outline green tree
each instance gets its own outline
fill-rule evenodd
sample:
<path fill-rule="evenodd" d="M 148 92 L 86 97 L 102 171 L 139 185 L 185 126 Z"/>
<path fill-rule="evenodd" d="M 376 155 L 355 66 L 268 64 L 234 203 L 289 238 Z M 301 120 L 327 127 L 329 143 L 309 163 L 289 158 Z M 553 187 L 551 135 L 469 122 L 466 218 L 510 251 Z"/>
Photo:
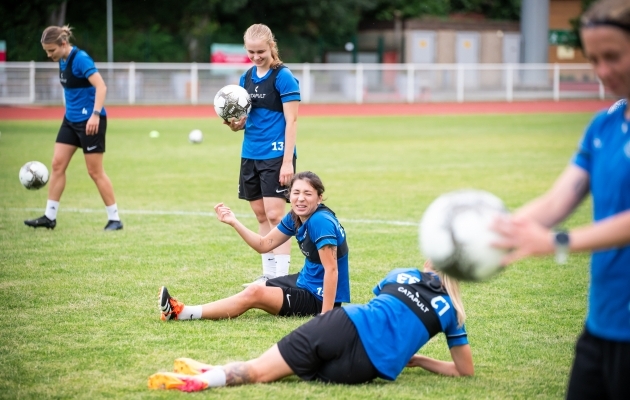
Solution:
<path fill-rule="evenodd" d="M 482 13 L 490 18 L 517 19 L 520 11 L 520 0 L 279 0 L 271 2 L 248 0 L 189 0 L 179 3 L 167 0 L 147 1 L 113 0 L 114 61 L 166 62 L 208 61 L 211 43 L 242 43 L 243 32 L 253 23 L 265 23 L 271 28 L 277 38 L 282 59 L 287 62 L 313 61 L 325 51 L 339 48 L 356 36 L 359 22 L 374 19 L 388 21 L 398 18 L 405 19 L 428 15 L 445 16 L 453 12 L 473 12 Z M 7 55 L 9 61 L 46 60 L 38 40 L 45 26 L 69 24 L 74 28 L 74 43 L 85 50 L 97 61 L 107 61 L 106 0 L 91 2 L 75 0 L 27 0 L 0 3 L 0 12 L 4 17 L 0 23 L 0 38 L 7 41 Z"/>
<path fill-rule="evenodd" d="M 582 44 L 580 33 L 580 17 L 576 17 L 570 21 L 572 28 L 573 36 L 574 41 L 568 45 L 578 49 L 583 49 Z M 581 2 L 582 8 L 582 12 L 586 11 L 589 8 L 591 4 L 597 0 L 582 0 Z"/>
<path fill-rule="evenodd" d="M 420 17 L 424 15 L 433 15 L 444 16 L 448 14 L 450 10 L 449 0 L 379 0 L 378 4 L 371 10 L 364 14 L 364 19 L 374 19 L 384 21 L 391 21 L 398 17 L 404 19 Z"/>
<path fill-rule="evenodd" d="M 477 13 L 482 14 L 489 19 L 506 20 L 519 20 L 520 14 L 521 0 L 451 0 L 450 3 L 451 12 Z"/>
<path fill-rule="evenodd" d="M 31 0 L 26 2 L 10 1 L 0 2 L 0 15 L 4 16 L 0 20 L 0 40 L 5 40 L 7 45 L 7 61 L 28 61 L 33 60 L 38 61 L 45 60 L 46 56 L 40 44 L 41 35 L 46 26 L 58 24 L 60 16 L 62 17 L 65 0 Z"/>
<path fill-rule="evenodd" d="M 417 18 L 425 15 L 444 16 L 454 13 L 474 13 L 481 14 L 490 19 L 509 20 L 518 20 L 520 17 L 521 0 L 380 0 L 375 8 L 364 15 L 365 18 L 388 21 L 394 20 L 397 13 L 401 19 Z"/>

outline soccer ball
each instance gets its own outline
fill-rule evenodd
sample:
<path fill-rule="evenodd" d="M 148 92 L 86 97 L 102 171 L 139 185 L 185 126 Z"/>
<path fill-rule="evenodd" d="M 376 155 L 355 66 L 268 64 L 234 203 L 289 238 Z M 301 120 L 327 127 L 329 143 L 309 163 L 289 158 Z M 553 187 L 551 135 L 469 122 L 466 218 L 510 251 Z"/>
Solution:
<path fill-rule="evenodd" d="M 191 143 L 196 144 L 201 143 L 203 139 L 203 135 L 201 130 L 197 129 L 194 129 L 189 133 L 188 138 Z"/>
<path fill-rule="evenodd" d="M 228 122 L 234 119 L 238 120 L 242 117 L 248 115 L 251 109 L 251 97 L 243 87 L 236 85 L 227 85 L 218 91 L 214 99 L 214 107 L 218 116 Z"/>
<path fill-rule="evenodd" d="M 21 167 L 19 174 L 19 179 L 24 187 L 30 190 L 35 190 L 39 189 L 43 187 L 47 184 L 49 177 L 49 172 L 47 168 L 43 163 L 36 161 L 28 162 Z"/>
<path fill-rule="evenodd" d="M 500 238 L 499 234 L 489 228 L 497 216 L 509 214 L 501 199 L 486 191 L 467 189 L 450 192 L 442 195 L 431 203 L 422 216 L 419 229 L 420 245 L 423 254 L 432 261 L 435 269 L 460 280 L 473 281 L 486 280 L 502 270 L 500 263 L 506 251 L 494 247 L 490 244 Z"/>

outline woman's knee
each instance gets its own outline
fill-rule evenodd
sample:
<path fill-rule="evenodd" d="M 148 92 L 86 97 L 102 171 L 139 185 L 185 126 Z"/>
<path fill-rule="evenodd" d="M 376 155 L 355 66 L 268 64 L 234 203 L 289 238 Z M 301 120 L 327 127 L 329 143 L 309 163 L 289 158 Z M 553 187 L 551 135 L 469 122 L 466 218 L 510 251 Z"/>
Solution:
<path fill-rule="evenodd" d="M 51 164 L 51 168 L 53 173 L 64 173 L 66 170 L 70 160 L 67 157 L 55 155 L 52 160 Z"/>
<path fill-rule="evenodd" d="M 263 209 L 261 212 L 255 212 L 255 216 L 259 224 L 268 223 L 268 218 Z"/>
<path fill-rule="evenodd" d="M 239 295 L 243 300 L 246 304 L 251 305 L 256 303 L 262 298 L 265 287 L 256 284 L 252 284 L 243 290 Z"/>
<path fill-rule="evenodd" d="M 263 223 L 267 222 L 267 218 L 264 205 L 262 201 L 260 200 L 250 201 L 250 206 L 255 215 L 256 219 L 257 219 L 258 223 Z"/>
<path fill-rule="evenodd" d="M 101 179 L 104 175 L 104 170 L 101 168 L 95 167 L 93 168 L 88 168 L 88 173 L 92 180 L 97 181 Z"/>
<path fill-rule="evenodd" d="M 285 214 L 285 212 L 284 208 L 280 209 L 281 208 L 271 207 L 265 210 L 265 215 L 267 220 L 274 226 L 278 225 L 281 221 Z"/>

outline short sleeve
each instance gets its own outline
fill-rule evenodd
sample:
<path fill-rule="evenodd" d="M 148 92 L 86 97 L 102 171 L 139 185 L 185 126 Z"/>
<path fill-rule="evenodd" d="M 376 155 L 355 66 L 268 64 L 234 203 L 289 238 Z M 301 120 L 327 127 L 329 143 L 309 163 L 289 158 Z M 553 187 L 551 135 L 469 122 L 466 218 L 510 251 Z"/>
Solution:
<path fill-rule="evenodd" d="M 320 212 L 312 215 L 309 219 L 308 235 L 317 248 L 318 250 L 327 245 L 338 246 L 337 223 L 335 219 L 329 214 L 325 212 Z"/>
<path fill-rule="evenodd" d="M 465 325 L 460 327 L 455 325 L 453 326 L 449 326 L 444 332 L 446 336 L 447 342 L 449 348 L 456 346 L 459 346 L 469 344 L 467 336 L 467 333 L 465 329 Z"/>
<path fill-rule="evenodd" d="M 406 284 L 416 282 L 420 280 L 421 276 L 420 271 L 415 268 L 396 268 L 388 273 L 385 278 L 378 283 L 373 289 L 373 293 L 378 296 L 385 285 L 392 283 Z"/>
<path fill-rule="evenodd" d="M 300 95 L 299 82 L 294 76 L 288 68 L 282 68 L 278 73 L 276 79 L 275 86 L 279 93 L 282 103 L 301 100 Z"/>
<path fill-rule="evenodd" d="M 95 73 L 99 72 L 98 71 L 93 61 L 89 55 L 83 51 L 79 51 L 76 55 L 73 64 L 73 74 L 78 77 L 88 78 Z"/>
<path fill-rule="evenodd" d="M 244 89 L 245 85 L 245 79 L 248 71 L 245 71 L 241 76 L 239 80 L 239 86 L 243 87 Z"/>
<path fill-rule="evenodd" d="M 605 117 L 605 113 L 600 113 L 594 118 L 586 129 L 579 143 L 578 148 L 572 159 L 572 163 L 586 171 L 590 174 L 592 165 L 592 155 L 594 142 L 597 140 L 596 135 Z"/>
<path fill-rule="evenodd" d="M 281 221 L 277 226 L 278 229 L 284 234 L 288 236 L 295 236 L 296 234 L 295 225 L 292 218 L 291 217 L 290 213 L 285 215 Z"/>

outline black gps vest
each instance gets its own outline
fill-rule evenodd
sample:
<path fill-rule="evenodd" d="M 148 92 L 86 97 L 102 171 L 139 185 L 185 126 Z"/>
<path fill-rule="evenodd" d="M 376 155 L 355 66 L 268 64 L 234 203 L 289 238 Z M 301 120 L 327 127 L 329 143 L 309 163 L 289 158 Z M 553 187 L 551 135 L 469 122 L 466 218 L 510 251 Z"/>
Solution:
<path fill-rule="evenodd" d="M 283 107 L 280 94 L 275 87 L 275 82 L 278 72 L 282 69 L 287 67 L 281 65 L 274 69 L 273 68 L 269 77 L 260 83 L 254 83 L 251 78 L 253 71 L 253 67 L 248 70 L 245 77 L 244 87 L 250 95 L 251 98 L 252 108 L 264 108 L 272 111 L 283 112 Z"/>
<path fill-rule="evenodd" d="M 66 89 L 85 88 L 91 87 L 92 85 L 87 78 L 80 78 L 75 76 L 72 72 L 73 61 L 76 55 L 81 49 L 75 48 L 67 60 L 65 70 L 62 71 L 60 67 L 60 82 L 62 86 Z"/>
<path fill-rule="evenodd" d="M 298 240 L 298 242 L 300 249 L 306 258 L 313 263 L 322 264 L 319 255 L 318 249 L 316 245 L 311 239 L 307 230 L 303 241 Z M 347 244 L 347 240 L 344 240 L 343 243 L 337 245 L 337 259 L 341 258 L 348 254 L 349 249 Z M 335 217 L 335 213 L 329 208 L 325 205 L 321 204 L 318 208 L 313 214 L 319 212 L 326 211 L 330 213 Z"/>
<path fill-rule="evenodd" d="M 401 301 L 416 314 L 428 331 L 430 338 L 442 331 L 442 329 L 438 314 L 431 304 L 434 298 L 448 294 L 436 277 L 427 273 L 421 272 L 422 281 L 411 284 L 402 284 L 394 283 L 385 285 L 379 294 L 389 294 L 395 297 Z"/>

